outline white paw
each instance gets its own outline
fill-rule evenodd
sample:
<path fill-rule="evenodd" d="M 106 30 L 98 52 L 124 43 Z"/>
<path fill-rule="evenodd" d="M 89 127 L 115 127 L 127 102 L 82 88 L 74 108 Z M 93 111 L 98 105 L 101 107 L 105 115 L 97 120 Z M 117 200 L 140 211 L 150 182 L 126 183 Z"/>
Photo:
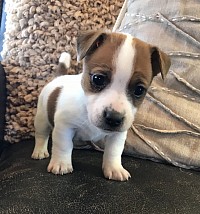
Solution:
<path fill-rule="evenodd" d="M 127 181 L 131 176 L 129 172 L 125 169 L 124 169 L 122 165 L 118 166 L 107 165 L 109 166 L 103 166 L 103 171 L 105 178 L 107 178 L 111 180 L 122 181 Z"/>
<path fill-rule="evenodd" d="M 62 174 L 72 173 L 73 171 L 73 169 L 72 164 L 62 160 L 52 160 L 52 158 L 48 166 L 47 170 L 48 172 L 52 172 L 53 174 L 57 174 L 64 175 Z"/>
<path fill-rule="evenodd" d="M 42 159 L 50 157 L 49 156 L 49 154 L 47 150 L 45 149 L 34 149 L 34 150 L 31 157 L 34 159 Z"/>

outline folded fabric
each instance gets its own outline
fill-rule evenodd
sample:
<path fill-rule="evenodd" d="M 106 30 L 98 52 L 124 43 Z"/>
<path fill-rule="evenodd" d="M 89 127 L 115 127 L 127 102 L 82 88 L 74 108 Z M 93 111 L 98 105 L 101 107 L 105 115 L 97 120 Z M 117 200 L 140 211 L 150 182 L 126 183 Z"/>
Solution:
<path fill-rule="evenodd" d="M 151 159 L 157 161 L 166 161 L 176 166 L 196 169 L 200 168 L 200 71 L 200 30 L 199 26 L 200 22 L 200 2 L 193 0 L 187 2 L 182 0 L 170 1 L 148 0 L 144 1 L 138 0 L 130 0 L 125 2 L 123 7 L 114 27 L 113 31 L 129 33 L 138 38 L 157 46 L 167 53 L 171 58 L 172 64 L 168 75 L 163 83 L 161 76 L 157 76 L 154 80 L 145 99 L 138 112 L 134 123 L 129 131 L 125 147 L 124 153 L 130 155 Z M 97 145 L 93 145 L 96 149 L 103 150 L 104 146 L 103 141 Z"/>

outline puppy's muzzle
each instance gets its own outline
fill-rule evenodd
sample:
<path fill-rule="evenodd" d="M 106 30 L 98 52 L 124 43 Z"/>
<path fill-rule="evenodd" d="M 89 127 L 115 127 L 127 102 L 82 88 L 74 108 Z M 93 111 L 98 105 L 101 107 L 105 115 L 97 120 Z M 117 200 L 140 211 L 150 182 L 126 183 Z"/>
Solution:
<path fill-rule="evenodd" d="M 104 110 L 103 116 L 104 122 L 107 128 L 107 129 L 112 130 L 113 130 L 117 129 L 121 127 L 124 121 L 124 114 L 118 112 L 114 110 L 108 108 Z"/>

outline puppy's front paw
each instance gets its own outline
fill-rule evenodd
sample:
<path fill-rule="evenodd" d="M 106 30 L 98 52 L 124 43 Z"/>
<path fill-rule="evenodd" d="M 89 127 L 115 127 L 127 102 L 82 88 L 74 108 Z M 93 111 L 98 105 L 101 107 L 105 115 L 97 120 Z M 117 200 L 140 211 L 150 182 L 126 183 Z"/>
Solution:
<path fill-rule="evenodd" d="M 52 158 L 48 166 L 47 170 L 48 172 L 52 172 L 53 174 L 57 174 L 64 175 L 62 174 L 72 173 L 73 171 L 73 169 L 72 164 L 62 160 L 52 160 Z"/>
<path fill-rule="evenodd" d="M 109 166 L 105 166 L 103 167 L 103 171 L 105 178 L 107 178 L 112 180 L 121 181 L 127 181 L 131 176 L 129 172 L 125 169 L 124 169 L 122 165 L 118 166 L 113 166 L 107 165 Z"/>
<path fill-rule="evenodd" d="M 34 150 L 31 157 L 34 159 L 42 159 L 50 157 L 49 156 L 49 154 L 47 150 L 45 149 L 34 149 Z"/>

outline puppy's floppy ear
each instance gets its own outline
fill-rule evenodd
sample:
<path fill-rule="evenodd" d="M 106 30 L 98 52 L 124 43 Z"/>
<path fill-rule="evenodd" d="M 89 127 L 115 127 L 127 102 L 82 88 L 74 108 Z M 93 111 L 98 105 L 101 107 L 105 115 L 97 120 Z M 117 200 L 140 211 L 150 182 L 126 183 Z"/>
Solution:
<path fill-rule="evenodd" d="M 95 31 L 96 30 L 93 30 L 89 31 L 82 32 L 78 35 L 77 40 L 77 59 L 78 61 L 82 60 L 85 56 L 90 54 L 96 50 L 97 48 L 101 46 L 106 38 L 107 34 L 106 31 L 99 30 Z"/>
<path fill-rule="evenodd" d="M 153 76 L 155 76 L 159 73 L 161 73 L 162 77 L 162 79 L 166 79 L 165 78 L 169 70 L 171 63 L 169 56 L 165 53 L 160 50 L 159 48 L 155 47 L 151 47 L 151 61 L 153 73 Z"/>

